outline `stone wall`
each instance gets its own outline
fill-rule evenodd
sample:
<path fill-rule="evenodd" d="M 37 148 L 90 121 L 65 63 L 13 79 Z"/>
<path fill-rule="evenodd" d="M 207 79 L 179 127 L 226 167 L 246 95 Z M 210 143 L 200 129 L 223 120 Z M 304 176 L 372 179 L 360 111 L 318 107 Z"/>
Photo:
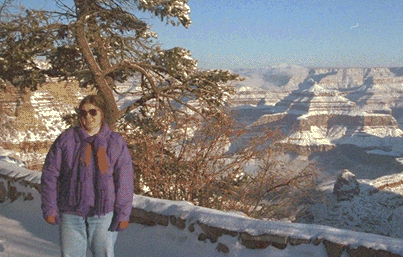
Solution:
<path fill-rule="evenodd" d="M 234 214 L 209 209 L 192 205 L 185 202 L 154 199 L 136 195 L 133 205 L 130 222 L 151 226 L 160 226 L 165 227 L 171 224 L 181 230 L 185 230 L 189 233 L 198 233 L 198 240 L 208 243 L 216 244 L 217 251 L 231 255 L 231 245 L 227 244 L 227 240 L 219 240 L 224 236 L 229 236 L 247 248 L 252 249 L 263 249 L 270 246 L 279 249 L 304 245 L 310 245 L 320 250 L 324 247 L 327 255 L 332 257 L 345 256 L 403 256 L 403 240 L 381 236 L 338 229 L 324 226 L 256 220 Z M 0 202 L 13 201 L 21 197 L 28 201 L 33 199 L 30 190 L 39 190 L 40 184 L 40 173 L 31 171 L 0 161 Z"/>

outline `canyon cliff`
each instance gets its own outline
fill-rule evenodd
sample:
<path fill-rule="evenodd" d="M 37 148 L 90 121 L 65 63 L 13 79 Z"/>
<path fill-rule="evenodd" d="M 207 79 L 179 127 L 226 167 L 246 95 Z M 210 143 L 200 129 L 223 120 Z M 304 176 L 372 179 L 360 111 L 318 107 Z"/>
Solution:
<path fill-rule="evenodd" d="M 280 128 L 284 136 L 278 145 L 291 145 L 297 154 L 311 157 L 318 153 L 329 153 L 328 160 L 332 154 L 347 150 L 362 151 L 362 160 L 373 159 L 377 156 L 389 156 L 394 162 L 392 166 L 400 169 L 400 158 L 403 154 L 402 128 L 403 122 L 403 68 L 311 68 L 290 66 L 281 68 L 251 69 L 241 69 L 232 71 L 241 75 L 246 80 L 234 83 L 237 92 L 228 103 L 229 108 L 236 119 L 248 129 L 249 135 L 245 136 L 244 140 L 252 139 L 266 128 Z M 66 128 L 61 120 L 61 115 L 72 113 L 79 100 L 92 91 L 80 89 L 74 82 L 63 83 L 49 82 L 42 86 L 36 92 L 17 92 L 12 86 L 0 94 L 1 115 L 0 120 L 1 147 L 13 153 L 14 157 L 25 159 L 30 158 L 39 164 L 44 159 L 46 151 L 55 138 Z M 120 108 L 132 100 L 115 95 Z M 239 150 L 245 142 L 233 142 L 232 150 Z M 135 81 L 129 81 L 129 85 L 122 85 L 125 91 L 135 86 Z M 356 172 L 353 167 L 339 167 L 339 169 L 349 168 Z M 42 146 L 38 146 L 37 141 L 42 141 Z M 31 152 L 34 156 L 28 157 Z"/>
<path fill-rule="evenodd" d="M 242 70 L 238 72 L 245 74 L 245 81 L 236 83 L 239 94 L 231 100 L 238 120 L 245 122 L 252 134 L 267 127 L 281 127 L 285 138 L 277 143 L 294 145 L 298 154 L 308 155 L 316 151 L 328 151 L 341 144 L 352 145 L 365 149 L 370 153 L 399 157 L 403 155 L 402 140 L 403 131 L 399 127 L 399 121 L 402 120 L 403 68 L 320 68 L 287 67 L 280 69 L 265 69 L 254 72 Z"/>

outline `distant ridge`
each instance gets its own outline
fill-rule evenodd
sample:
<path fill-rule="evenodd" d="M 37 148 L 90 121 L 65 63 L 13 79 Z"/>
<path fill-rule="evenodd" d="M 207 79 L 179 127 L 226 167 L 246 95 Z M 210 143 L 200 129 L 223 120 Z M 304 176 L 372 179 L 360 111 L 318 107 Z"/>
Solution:
<path fill-rule="evenodd" d="M 382 67 L 360 68 L 312 68 L 288 66 L 287 67 L 243 70 L 239 70 L 240 75 L 245 76 L 245 80 L 234 84 L 240 93 L 231 100 L 232 106 L 245 116 L 249 115 L 245 108 L 249 108 L 250 113 L 257 111 L 261 114 L 253 120 L 249 119 L 248 125 L 251 131 L 257 131 L 263 127 L 272 127 L 281 126 L 287 137 L 281 142 L 298 146 L 300 154 L 308 155 L 315 151 L 327 151 L 341 144 L 348 144 L 355 145 L 373 154 L 389 155 L 397 157 L 403 156 L 403 132 L 400 128 L 399 122 L 403 121 L 403 88 L 403 68 L 386 68 Z M 242 114 L 237 119 L 242 120 Z"/>

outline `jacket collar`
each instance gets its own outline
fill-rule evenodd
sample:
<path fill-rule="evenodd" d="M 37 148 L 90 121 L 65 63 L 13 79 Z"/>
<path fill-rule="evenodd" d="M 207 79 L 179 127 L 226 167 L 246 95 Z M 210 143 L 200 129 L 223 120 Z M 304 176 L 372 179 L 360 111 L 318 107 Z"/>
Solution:
<path fill-rule="evenodd" d="M 76 127 L 75 128 L 75 141 L 78 143 L 90 137 L 84 128 L 80 126 Z M 93 135 L 93 137 L 106 138 L 109 136 L 112 131 L 110 129 L 106 122 L 104 122 L 100 130 L 97 134 Z"/>

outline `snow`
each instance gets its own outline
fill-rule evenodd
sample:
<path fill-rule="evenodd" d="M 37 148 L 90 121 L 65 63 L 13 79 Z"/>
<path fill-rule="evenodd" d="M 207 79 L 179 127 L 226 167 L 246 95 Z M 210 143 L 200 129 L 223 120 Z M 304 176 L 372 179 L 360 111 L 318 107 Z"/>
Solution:
<path fill-rule="evenodd" d="M 163 200 L 138 195 L 134 196 L 133 207 L 168 216 L 173 215 L 186 220 L 186 225 L 200 223 L 233 231 L 246 232 L 252 235 L 270 234 L 301 239 L 310 239 L 321 238 L 336 243 L 347 245 L 354 248 L 363 246 L 390 251 L 394 253 L 403 254 L 403 240 L 399 239 L 324 226 L 259 220 L 252 219 L 238 213 L 226 212 L 195 206 L 187 202 Z M 198 236 L 201 231 L 200 227 L 195 226 L 195 231 L 191 233 L 188 229 L 182 230 L 170 224 L 166 226 L 146 226 L 131 222 L 129 228 L 119 234 L 115 249 L 116 256 L 130 256 L 134 253 L 139 256 L 212 256 L 302 256 L 328 256 L 322 243 L 315 247 L 313 243 L 294 246 L 289 245 L 283 250 L 270 246 L 265 249 L 251 250 L 242 245 L 237 237 L 222 235 L 216 243 L 212 243 L 208 240 L 199 242 Z M 18 191 L 30 191 L 35 199 L 31 201 L 24 201 L 21 197 L 13 202 L 7 201 L 0 204 L 0 256 L 60 256 L 58 241 L 58 227 L 49 225 L 43 220 L 40 208 L 39 192 L 16 183 Z M 40 173 L 26 170 L 13 164 L 0 161 L 0 174 L 16 177 L 37 178 Z M 216 248 L 219 243 L 227 245 L 230 250 L 229 254 L 218 252 Z"/>
<path fill-rule="evenodd" d="M 332 240 L 347 244 L 346 239 L 355 245 L 371 245 L 384 249 L 394 248 L 403 252 L 398 246 L 402 241 L 393 239 L 369 235 L 361 239 L 355 239 L 357 233 L 353 232 L 315 226 L 288 224 L 274 224 L 262 221 L 258 222 L 232 214 L 225 214 L 212 210 L 193 207 L 185 203 L 173 204 L 169 201 L 161 202 L 155 199 L 144 199 L 144 197 L 136 196 L 134 206 L 143 206 L 147 209 L 159 212 L 175 214 L 187 212 L 188 218 L 197 219 L 204 223 L 224 227 L 231 227 L 235 229 L 243 229 L 249 233 L 258 235 L 264 231 L 279 232 L 295 236 L 299 238 L 307 238 L 313 234 L 322 234 L 332 232 L 335 236 L 327 236 Z M 38 200 L 27 202 L 19 200 L 12 203 L 7 202 L 0 204 L 0 243 L 4 251 L 0 252 L 0 256 L 59 256 L 58 235 L 58 228 L 47 224 L 43 221 Z M 156 226 L 150 227 L 134 223 L 131 223 L 128 229 L 120 233 L 115 248 L 115 256 L 129 256 L 134 252 L 139 256 L 227 256 L 216 249 L 217 244 L 197 240 L 198 235 L 197 231 L 191 233 L 186 230 L 181 230 L 171 225 L 167 226 Z M 230 246 L 231 256 L 327 256 L 324 247 L 311 244 L 296 246 L 288 246 L 284 251 L 270 246 L 262 250 L 249 250 L 239 243 L 237 239 L 230 236 L 224 236 L 220 238 L 220 242 Z M 36 200 L 40 195 L 34 195 Z"/>
<path fill-rule="evenodd" d="M 309 210 L 312 219 L 308 221 L 303 218 L 298 221 L 303 222 L 318 224 L 364 232 L 374 233 L 395 238 L 403 238 L 402 220 L 403 216 L 403 186 L 401 183 L 403 180 L 403 173 L 391 174 L 393 175 L 382 176 L 372 180 L 368 179 L 358 179 L 359 193 L 350 200 L 338 201 L 332 192 L 334 181 L 328 181 L 317 187 L 327 193 L 323 202 L 313 205 Z M 344 177 L 352 181 L 354 175 L 349 172 L 345 172 Z"/>
<path fill-rule="evenodd" d="M 41 173 L 36 171 L 32 171 L 20 166 L 18 166 L 11 162 L 6 159 L 2 159 L 1 161 L 0 159 L 0 174 L 14 179 L 21 179 L 26 182 L 36 184 L 40 184 L 40 177 Z"/>
<path fill-rule="evenodd" d="M 24 201 L 19 199 L 12 203 L 8 202 L 0 204 L 0 257 L 15 256 L 25 257 L 60 256 L 58 241 L 58 228 L 47 224 L 43 219 L 40 208 L 39 195 L 37 192 L 33 201 Z M 181 230 L 171 225 L 167 226 L 156 226 L 152 227 L 131 223 L 129 228 L 119 234 L 115 249 L 115 256 L 132 256 L 133 252 L 138 256 L 162 256 L 166 257 L 187 256 L 201 257 L 208 256 L 228 256 L 219 252 L 216 249 L 218 243 L 203 242 L 198 240 L 198 229 L 191 234 L 187 229 Z M 230 246 L 230 256 L 298 256 L 318 256 L 326 256 L 323 246 L 304 245 L 297 247 L 291 246 L 284 250 L 280 250 L 271 246 L 263 250 L 251 250 L 246 248 L 235 239 L 230 236 L 222 236 L 219 241 Z M 163 202 L 153 199 L 145 199 L 136 195 L 135 206 L 145 206 L 149 209 L 175 214 L 187 209 L 187 203 L 170 206 L 169 201 Z M 195 208 L 191 213 L 194 218 L 199 217 L 206 221 L 209 214 L 208 210 L 201 211 Z M 209 220 L 220 225 L 222 216 L 211 210 L 211 215 L 218 214 Z M 244 222 L 242 226 L 248 226 Z"/>
<path fill-rule="evenodd" d="M 328 131 L 324 128 L 319 126 L 311 126 L 310 131 L 306 130 L 296 131 L 289 135 L 288 137 L 280 142 L 295 144 L 293 145 L 307 146 L 326 145 L 331 146 L 335 146 L 326 136 L 326 132 Z"/>

